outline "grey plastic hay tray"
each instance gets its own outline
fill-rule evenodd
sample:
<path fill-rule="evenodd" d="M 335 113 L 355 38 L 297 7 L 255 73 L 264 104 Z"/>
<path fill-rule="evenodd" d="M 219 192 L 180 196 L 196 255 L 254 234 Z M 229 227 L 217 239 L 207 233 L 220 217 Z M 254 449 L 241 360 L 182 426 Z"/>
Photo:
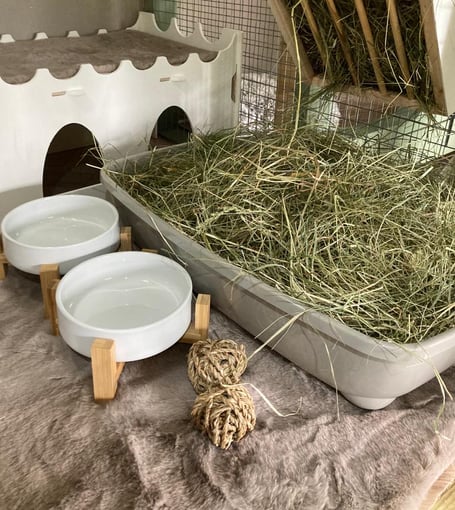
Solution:
<path fill-rule="evenodd" d="M 455 328 L 417 344 L 398 345 L 376 340 L 318 312 L 305 308 L 291 298 L 227 262 L 184 235 L 142 206 L 103 172 L 102 181 L 110 198 L 117 207 L 124 223 L 133 227 L 135 241 L 142 247 L 152 247 L 173 252 L 185 264 L 197 292 L 211 294 L 213 305 L 262 342 L 266 342 L 295 316 L 300 316 L 268 345 L 307 372 L 335 388 L 354 404 L 364 409 L 379 409 L 388 405 L 397 397 L 411 391 L 445 370 L 455 363 Z M 151 156 L 143 154 L 125 161 L 113 162 L 108 168 L 128 170 L 129 165 Z"/>

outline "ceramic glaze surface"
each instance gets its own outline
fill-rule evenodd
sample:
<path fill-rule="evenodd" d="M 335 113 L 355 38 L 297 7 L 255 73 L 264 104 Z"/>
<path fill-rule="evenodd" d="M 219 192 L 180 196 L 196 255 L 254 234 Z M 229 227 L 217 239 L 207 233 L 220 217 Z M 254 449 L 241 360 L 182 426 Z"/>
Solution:
<path fill-rule="evenodd" d="M 179 296 L 174 293 L 171 286 L 171 282 L 162 282 L 156 281 L 157 276 L 152 274 L 146 275 L 137 272 L 127 275 L 123 274 L 107 277 L 103 281 L 98 283 L 99 287 L 91 289 L 86 289 L 82 292 L 75 294 L 74 298 L 68 304 L 68 309 L 73 315 L 75 319 L 98 328 L 122 329 L 145 326 L 165 318 L 179 306 Z M 178 285 L 177 281 L 173 284 Z"/>
<path fill-rule="evenodd" d="M 43 219 L 28 225 L 24 225 L 13 234 L 16 241 L 23 244 L 40 247 L 51 247 L 66 246 L 83 242 L 98 236 L 104 232 L 105 227 L 95 221 L 81 220 L 75 217 L 55 216 L 51 215 Z"/>
<path fill-rule="evenodd" d="M 118 211 L 108 202 L 100 198 L 76 195 L 58 195 L 28 202 L 14 209 L 3 219 L 1 227 L 6 257 L 13 266 L 30 273 L 39 274 L 41 264 L 58 263 L 61 274 L 66 273 L 73 266 L 92 256 L 113 251 L 118 247 L 120 232 Z"/>
<path fill-rule="evenodd" d="M 67 344 L 76 351 L 89 357 L 91 345 L 95 338 L 105 338 L 114 340 L 116 344 L 116 357 L 118 361 L 130 361 L 150 357 L 168 348 L 181 338 L 190 324 L 191 312 L 192 282 L 187 272 L 178 263 L 157 254 L 137 252 L 119 252 L 93 258 L 75 267 L 63 277 L 58 287 L 56 298 L 60 333 Z"/>

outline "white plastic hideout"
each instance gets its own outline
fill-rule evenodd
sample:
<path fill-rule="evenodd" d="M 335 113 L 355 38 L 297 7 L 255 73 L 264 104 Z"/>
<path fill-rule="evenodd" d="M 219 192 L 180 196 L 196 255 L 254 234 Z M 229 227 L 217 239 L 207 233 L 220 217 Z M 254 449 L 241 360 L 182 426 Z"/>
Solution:
<path fill-rule="evenodd" d="M 233 127 L 238 123 L 240 87 L 241 33 L 230 29 L 223 30 L 218 40 L 210 41 L 205 37 L 199 24 L 188 37 L 181 34 L 174 19 L 166 31 L 159 30 L 152 13 L 140 12 L 137 22 L 130 29 L 154 35 L 180 45 L 187 45 L 218 53 L 213 60 L 204 63 L 197 53 L 191 53 L 183 64 L 171 65 L 165 56 L 158 56 L 151 68 L 137 69 L 130 60 L 123 60 L 114 71 L 102 74 L 97 72 L 92 64 L 82 64 L 75 75 L 64 79 L 55 78 L 48 69 L 38 69 L 31 81 L 11 85 L 0 78 L 0 109 L 3 119 L 0 125 L 0 219 L 9 211 L 20 204 L 42 196 L 42 181 L 44 164 L 51 141 L 62 128 L 73 123 L 81 125 L 91 131 L 106 159 L 147 150 L 151 135 L 161 113 L 170 106 L 177 106 L 186 113 L 193 133 L 205 133 Z M 12 36 L 4 35 L 0 38 L 0 44 L 16 44 Z M 46 34 L 39 33 L 35 39 L 47 38 Z M 68 37 L 78 37 L 77 32 L 70 32 Z"/>
<path fill-rule="evenodd" d="M 63 274 L 76 265 L 88 258 L 114 251 L 118 248 L 120 240 L 119 216 L 115 207 L 107 201 L 98 197 L 68 194 L 36 199 L 16 207 L 3 218 L 1 226 L 4 253 L 9 263 L 22 271 L 39 275 L 44 264 L 58 264 L 59 273 Z"/>

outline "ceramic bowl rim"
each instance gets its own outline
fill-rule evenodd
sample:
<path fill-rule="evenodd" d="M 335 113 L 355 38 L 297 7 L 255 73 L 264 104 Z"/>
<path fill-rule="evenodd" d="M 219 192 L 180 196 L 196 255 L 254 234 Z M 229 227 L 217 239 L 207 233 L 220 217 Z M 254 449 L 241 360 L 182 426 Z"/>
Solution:
<path fill-rule="evenodd" d="M 39 198 L 26 202 L 18 206 L 7 213 L 3 219 L 0 226 L 2 237 L 12 244 L 25 248 L 40 251 L 47 251 L 66 250 L 84 246 L 104 237 L 108 235 L 119 226 L 119 214 L 117 209 L 113 204 L 106 200 L 101 198 L 86 195 L 68 194 L 62 194 Z M 9 232 L 4 226 L 9 222 L 20 209 L 31 207 L 31 204 L 47 201 L 59 201 L 69 197 L 76 197 L 76 199 L 95 202 L 110 210 L 114 215 L 113 221 L 109 227 L 101 233 L 95 236 L 80 242 L 65 245 L 47 246 L 38 246 L 21 242 L 12 237 Z M 68 199 L 73 200 L 73 198 Z"/>
<path fill-rule="evenodd" d="M 191 300 L 193 289 L 191 277 L 187 271 L 179 264 L 175 261 L 162 255 L 147 252 L 129 251 L 122 251 L 101 255 L 85 261 L 69 270 L 59 283 L 56 292 L 56 303 L 57 309 L 67 320 L 73 324 L 83 328 L 89 329 L 95 332 L 102 332 L 104 335 L 113 333 L 113 335 L 123 333 L 134 334 L 148 329 L 157 327 L 162 323 L 171 319 L 176 315 L 181 313 L 182 309 L 188 306 L 188 300 Z M 65 285 L 64 280 L 69 274 L 69 277 L 83 266 L 89 266 L 95 260 L 103 258 L 119 258 L 122 256 L 129 258 L 139 258 L 158 257 L 173 265 L 180 273 L 186 281 L 188 288 L 186 293 L 177 308 L 165 317 L 145 325 L 126 328 L 107 328 L 94 326 L 77 319 L 74 315 L 69 312 L 63 302 L 61 295 Z"/>

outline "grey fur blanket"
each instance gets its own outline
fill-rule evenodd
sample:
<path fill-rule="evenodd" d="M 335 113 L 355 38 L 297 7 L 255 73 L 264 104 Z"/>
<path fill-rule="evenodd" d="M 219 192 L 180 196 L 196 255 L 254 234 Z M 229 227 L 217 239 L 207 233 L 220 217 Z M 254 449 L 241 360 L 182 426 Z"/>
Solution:
<path fill-rule="evenodd" d="M 339 397 L 338 406 L 336 392 L 266 348 L 252 359 L 242 380 L 258 387 L 282 413 L 293 412 L 302 403 L 297 414 L 284 418 L 277 416 L 255 390 L 249 387 L 256 405 L 257 423 L 255 430 L 228 450 L 220 450 L 192 426 L 190 414 L 195 395 L 186 374 L 187 345 L 180 344 L 153 358 L 127 364 L 121 377 L 116 399 L 105 405 L 95 404 L 92 398 L 90 362 L 69 349 L 60 337 L 51 336 L 48 322 L 43 320 L 39 284 L 36 279 L 10 268 L 7 278 L 0 283 L 0 506 L 1 510 L 80 509 L 179 509 L 228 510 L 417 509 L 428 488 L 455 458 L 455 404 L 449 401 L 435 431 L 435 422 L 441 403 L 441 392 L 436 379 L 397 400 L 387 408 L 372 412 L 361 410 Z M 245 344 L 249 354 L 259 345 L 221 314 L 212 311 L 211 338 L 230 338 Z M 453 367 L 444 373 L 444 378 L 449 390 L 455 391 L 455 371 Z"/>

